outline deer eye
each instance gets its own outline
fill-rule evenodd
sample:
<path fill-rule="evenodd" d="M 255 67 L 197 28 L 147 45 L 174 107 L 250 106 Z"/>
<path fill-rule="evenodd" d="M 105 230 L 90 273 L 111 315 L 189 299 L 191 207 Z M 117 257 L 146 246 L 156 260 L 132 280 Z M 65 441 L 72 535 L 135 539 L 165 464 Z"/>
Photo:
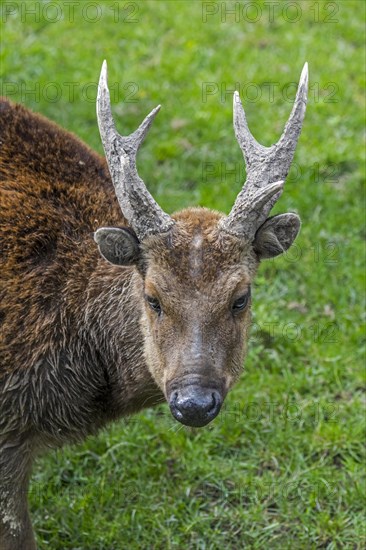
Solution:
<path fill-rule="evenodd" d="M 161 307 L 160 303 L 158 299 L 150 296 L 145 296 L 146 300 L 152 310 L 158 314 L 162 313 L 161 312 Z"/>
<path fill-rule="evenodd" d="M 232 306 L 232 310 L 234 314 L 235 313 L 242 311 L 247 307 L 251 295 L 250 288 L 247 293 L 235 300 Z"/>

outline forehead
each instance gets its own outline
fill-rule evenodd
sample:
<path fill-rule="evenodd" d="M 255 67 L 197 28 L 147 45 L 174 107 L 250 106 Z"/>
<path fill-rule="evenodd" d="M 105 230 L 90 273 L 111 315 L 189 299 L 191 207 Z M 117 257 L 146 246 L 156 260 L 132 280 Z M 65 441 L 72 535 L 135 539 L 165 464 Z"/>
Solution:
<path fill-rule="evenodd" d="M 210 284 L 232 280 L 234 285 L 241 281 L 249 283 L 254 273 L 256 267 L 252 250 L 249 246 L 235 237 L 218 230 L 218 223 L 222 216 L 220 213 L 201 208 L 185 210 L 173 216 L 176 222 L 172 229 L 169 233 L 151 238 L 147 246 L 148 266 L 148 277 L 154 282 L 168 283 L 177 280 L 185 282 L 192 288 L 200 289 Z"/>

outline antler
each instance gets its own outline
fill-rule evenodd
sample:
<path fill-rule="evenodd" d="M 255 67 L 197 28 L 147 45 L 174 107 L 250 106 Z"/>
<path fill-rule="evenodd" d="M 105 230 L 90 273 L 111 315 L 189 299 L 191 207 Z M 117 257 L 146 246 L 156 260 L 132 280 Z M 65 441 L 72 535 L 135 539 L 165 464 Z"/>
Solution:
<path fill-rule="evenodd" d="M 124 216 L 134 230 L 138 238 L 142 240 L 148 235 L 168 231 L 174 223 L 170 216 L 163 211 L 148 191 L 144 183 L 138 174 L 136 164 L 136 155 L 160 107 L 156 107 L 144 120 L 136 131 L 128 136 L 119 136 L 114 124 L 110 103 L 110 96 L 107 83 L 107 65 L 105 60 L 102 66 L 98 89 L 97 104 L 97 116 L 100 134 L 117 198 Z"/>
<path fill-rule="evenodd" d="M 244 110 L 242 106 L 238 92 L 234 92 L 234 129 L 236 138 L 244 155 L 247 171 L 247 179 L 245 185 L 238 195 L 230 214 L 221 221 L 220 225 L 223 231 L 252 240 L 257 230 L 267 218 L 271 209 L 282 193 L 284 182 L 290 167 L 301 130 L 306 108 L 308 80 L 308 65 L 305 63 L 301 76 L 293 108 L 283 133 L 278 142 L 270 147 L 265 147 L 258 143 L 252 135 L 248 127 Z"/>

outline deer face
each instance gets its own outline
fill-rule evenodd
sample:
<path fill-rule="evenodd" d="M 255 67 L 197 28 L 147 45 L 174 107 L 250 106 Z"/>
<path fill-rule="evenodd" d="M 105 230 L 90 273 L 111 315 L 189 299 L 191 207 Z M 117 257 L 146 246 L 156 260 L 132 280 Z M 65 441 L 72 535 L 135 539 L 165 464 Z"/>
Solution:
<path fill-rule="evenodd" d="M 170 235 L 150 237 L 144 246 L 147 270 L 143 282 L 145 311 L 142 322 L 146 338 L 145 353 L 149 368 L 155 380 L 164 393 L 173 415 L 178 421 L 191 426 L 203 426 L 215 418 L 229 389 L 237 379 L 242 369 L 250 320 L 251 284 L 257 265 L 255 254 L 248 246 L 243 246 L 237 238 L 225 235 L 217 229 L 220 215 L 203 209 L 189 209 L 174 216 L 176 223 Z"/>
<path fill-rule="evenodd" d="M 171 231 L 146 238 L 142 245 L 129 231 L 127 241 L 134 243 L 134 262 L 138 267 L 142 281 L 140 293 L 144 303 L 142 325 L 145 338 L 145 356 L 152 376 L 164 394 L 174 417 L 184 424 L 191 426 L 203 426 L 215 418 L 229 389 L 239 377 L 242 369 L 250 320 L 251 285 L 258 263 L 258 259 L 251 246 L 236 237 L 224 233 L 217 227 L 222 215 L 205 209 L 187 209 L 173 216 L 175 223 Z M 113 245 L 108 247 L 109 236 L 107 228 L 103 239 L 97 232 L 101 252 L 110 261 L 117 263 L 125 256 L 126 246 L 125 232 L 120 230 L 119 239 L 114 238 Z"/>
<path fill-rule="evenodd" d="M 223 215 L 201 208 L 191 208 L 174 215 L 174 226 L 167 232 L 147 237 L 142 244 L 130 230 L 111 228 L 97 230 L 96 237 L 102 255 L 115 265 L 136 265 L 141 277 L 140 297 L 144 304 L 141 322 L 145 338 L 144 349 L 148 367 L 155 381 L 164 394 L 174 417 L 184 424 L 191 426 L 203 426 L 215 418 L 228 391 L 236 381 L 241 373 L 246 350 L 250 323 L 251 285 L 262 253 L 269 250 L 262 244 L 280 239 L 284 249 L 288 245 L 278 232 L 259 231 L 253 243 L 226 233 L 220 227 Z"/>
<path fill-rule="evenodd" d="M 94 235 L 103 256 L 115 265 L 136 265 L 141 277 L 141 298 L 144 303 L 142 326 L 145 336 L 145 354 L 151 374 L 167 399 L 173 416 L 182 423 L 191 426 L 204 426 L 217 415 L 228 391 L 240 374 L 243 364 L 250 321 L 251 285 L 260 260 L 278 255 L 288 249 L 299 231 L 300 223 L 299 217 L 291 213 L 268 217 L 271 208 L 282 192 L 283 184 L 291 163 L 305 110 L 307 79 L 306 67 L 303 73 L 294 107 L 284 133 L 278 143 L 270 148 L 264 148 L 255 141 L 247 128 L 244 111 L 237 95 L 234 96 L 234 124 L 236 135 L 248 164 L 247 183 L 239 194 L 232 210 L 228 216 L 204 209 L 193 208 L 185 210 L 171 217 L 163 212 L 151 196 L 136 171 L 136 153 L 157 111 L 153 111 L 133 134 L 127 137 L 120 136 L 114 128 L 104 66 L 101 76 L 97 105 L 99 126 L 112 178 L 122 210 L 131 228 L 100 228 Z"/>

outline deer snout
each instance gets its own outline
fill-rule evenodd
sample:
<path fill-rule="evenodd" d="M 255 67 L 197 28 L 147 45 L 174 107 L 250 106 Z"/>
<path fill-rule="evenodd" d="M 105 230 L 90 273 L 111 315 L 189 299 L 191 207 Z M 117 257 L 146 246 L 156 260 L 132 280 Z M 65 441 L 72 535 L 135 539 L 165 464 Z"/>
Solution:
<path fill-rule="evenodd" d="M 173 391 L 169 400 L 170 409 L 175 419 L 188 426 L 195 427 L 201 427 L 206 425 L 216 417 L 220 410 L 223 400 L 221 395 L 217 390 L 206 388 L 192 386 L 187 386 L 180 390 Z"/>

